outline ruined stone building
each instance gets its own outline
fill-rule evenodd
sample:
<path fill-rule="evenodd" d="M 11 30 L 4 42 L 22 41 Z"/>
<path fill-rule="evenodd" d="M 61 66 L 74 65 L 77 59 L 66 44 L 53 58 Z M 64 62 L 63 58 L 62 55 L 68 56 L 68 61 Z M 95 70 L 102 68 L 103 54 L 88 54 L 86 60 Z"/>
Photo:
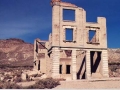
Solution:
<path fill-rule="evenodd" d="M 84 79 L 96 79 L 107 78 L 109 77 L 108 72 L 108 62 L 107 43 L 106 24 L 106 19 L 103 17 L 99 17 L 97 18 L 97 22 L 86 22 L 86 11 L 82 8 L 70 3 L 64 2 L 60 0 L 53 0 L 51 1 L 52 11 L 52 33 L 49 34 L 49 40 L 47 41 L 43 41 L 39 39 L 35 39 L 34 44 L 34 69 L 38 70 L 43 73 L 44 73 L 49 77 L 59 78 L 63 78 L 71 80 Z M 74 16 L 73 20 L 68 20 L 64 18 L 64 13 L 68 11 L 72 12 Z M 90 34 L 92 33 L 93 35 Z"/>

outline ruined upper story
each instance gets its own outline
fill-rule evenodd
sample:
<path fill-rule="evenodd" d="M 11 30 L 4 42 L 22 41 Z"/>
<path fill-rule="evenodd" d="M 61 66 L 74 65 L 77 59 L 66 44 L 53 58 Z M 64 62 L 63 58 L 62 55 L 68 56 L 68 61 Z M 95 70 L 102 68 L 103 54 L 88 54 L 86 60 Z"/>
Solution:
<path fill-rule="evenodd" d="M 52 11 L 52 33 L 50 33 L 49 38 L 49 44 L 47 46 L 49 49 L 53 47 L 64 47 L 69 48 L 67 47 L 76 48 L 95 48 L 106 49 L 107 47 L 107 41 L 106 24 L 106 18 L 104 17 L 97 17 L 97 22 L 86 22 L 86 11 L 82 8 L 70 3 L 64 2 L 63 2 L 60 0 L 53 0 L 51 1 Z M 74 20 L 68 20 L 64 19 L 64 15 L 65 11 L 72 11 L 72 12 L 74 15 Z M 68 14 L 70 14 L 69 12 Z M 91 35 L 92 34 L 94 35 Z"/>

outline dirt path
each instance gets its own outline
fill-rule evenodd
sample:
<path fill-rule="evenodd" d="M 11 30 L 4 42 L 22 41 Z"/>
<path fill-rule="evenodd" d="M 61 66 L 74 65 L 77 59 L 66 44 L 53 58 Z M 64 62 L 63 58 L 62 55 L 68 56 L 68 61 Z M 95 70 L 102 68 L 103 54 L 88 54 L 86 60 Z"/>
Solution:
<path fill-rule="evenodd" d="M 61 81 L 60 83 L 62 84 L 58 86 L 54 89 L 116 89 L 120 88 L 120 81 L 93 81 L 87 82 L 89 81 Z"/>

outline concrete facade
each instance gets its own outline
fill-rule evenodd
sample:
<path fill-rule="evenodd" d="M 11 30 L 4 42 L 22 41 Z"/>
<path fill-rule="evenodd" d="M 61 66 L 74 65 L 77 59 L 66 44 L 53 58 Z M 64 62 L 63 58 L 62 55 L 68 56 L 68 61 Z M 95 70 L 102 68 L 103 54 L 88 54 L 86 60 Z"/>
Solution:
<path fill-rule="evenodd" d="M 48 41 L 43 41 L 39 39 L 35 39 L 34 44 L 34 69 L 39 70 L 43 73 L 45 73 L 49 77 L 59 78 L 63 78 L 72 80 L 81 79 L 106 78 L 109 77 L 108 72 L 108 62 L 107 43 L 106 23 L 106 19 L 103 17 L 99 17 L 97 18 L 97 22 L 86 22 L 86 11 L 82 8 L 70 3 L 63 2 L 60 0 L 53 0 L 51 1 L 52 11 L 52 33 L 50 33 Z M 74 20 L 64 20 L 64 10 L 73 11 L 74 11 Z M 72 34 L 69 34 L 68 36 L 72 38 L 73 39 L 68 40 L 67 37 L 67 31 L 72 31 Z M 92 31 L 93 35 L 90 34 Z"/>

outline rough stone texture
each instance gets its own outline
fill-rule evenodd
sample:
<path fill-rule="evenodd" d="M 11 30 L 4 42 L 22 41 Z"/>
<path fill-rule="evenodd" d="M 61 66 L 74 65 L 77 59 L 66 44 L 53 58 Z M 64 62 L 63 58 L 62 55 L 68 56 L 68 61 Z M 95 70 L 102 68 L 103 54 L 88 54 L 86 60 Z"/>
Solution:
<path fill-rule="evenodd" d="M 52 77 L 54 77 L 58 76 L 59 78 L 59 62 L 60 56 L 60 52 L 59 48 L 55 48 L 53 49 L 52 62 Z"/>

